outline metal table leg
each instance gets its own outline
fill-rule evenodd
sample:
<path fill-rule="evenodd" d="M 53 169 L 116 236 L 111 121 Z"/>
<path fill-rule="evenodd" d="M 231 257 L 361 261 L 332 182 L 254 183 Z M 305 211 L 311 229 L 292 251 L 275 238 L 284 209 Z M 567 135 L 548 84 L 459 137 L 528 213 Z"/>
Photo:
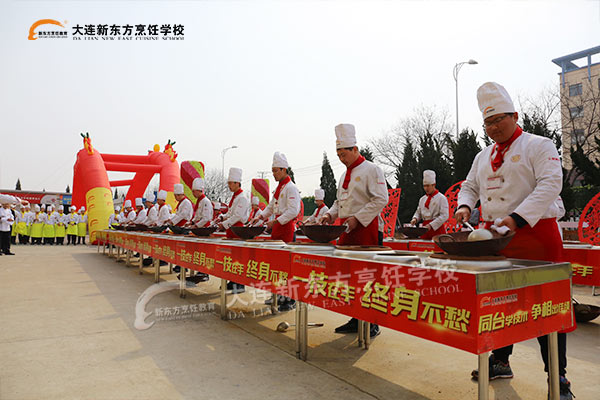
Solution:
<path fill-rule="evenodd" d="M 156 259 L 153 259 L 154 271 L 154 279 L 155 283 L 159 283 L 160 281 L 160 260 Z"/>
<path fill-rule="evenodd" d="M 596 286 L 593 286 L 592 289 L 592 296 L 600 296 L 600 293 L 596 293 Z"/>
<path fill-rule="evenodd" d="M 120 262 L 121 253 L 122 251 L 121 247 L 117 247 L 116 261 L 119 262 Z"/>
<path fill-rule="evenodd" d="M 371 340 L 370 339 L 370 326 L 371 326 L 370 322 L 364 322 L 363 326 L 364 326 L 363 336 L 364 342 L 364 346 L 365 350 L 368 350 L 370 345 Z"/>
<path fill-rule="evenodd" d="M 278 312 L 278 295 L 275 293 L 273 293 L 272 296 L 271 311 L 272 314 L 277 314 Z"/>
<path fill-rule="evenodd" d="M 548 335 L 548 345 L 549 377 L 549 388 L 550 400 L 560 400 L 559 377 L 558 347 L 558 332 L 553 332 Z"/>
<path fill-rule="evenodd" d="M 364 321 L 360 320 L 358 320 L 358 347 L 363 347 L 364 341 Z"/>
<path fill-rule="evenodd" d="M 126 256 L 125 265 L 128 266 L 130 265 L 131 253 L 131 251 L 130 250 L 126 250 Z"/>
<path fill-rule="evenodd" d="M 301 311 L 300 302 L 298 302 L 297 305 L 295 312 L 295 323 L 296 327 L 295 332 L 295 344 L 296 356 L 299 360 L 301 357 L 301 333 L 300 335 L 301 328 L 300 330 L 301 322 Z"/>
<path fill-rule="evenodd" d="M 139 263 L 139 275 L 143 275 L 143 263 L 144 257 L 143 253 L 140 252 Z"/>
<path fill-rule="evenodd" d="M 478 355 L 478 400 L 489 400 L 489 360 L 488 362 L 489 355 L 489 351 Z"/>
<path fill-rule="evenodd" d="M 300 359 L 304 361 L 308 360 L 307 359 L 308 325 L 308 312 L 306 303 L 300 302 L 299 306 L 301 309 L 301 327 L 300 325 L 301 333 L 301 338 Z M 298 325 L 296 328 L 299 329 Z"/>
<path fill-rule="evenodd" d="M 106 242 L 103 242 L 103 247 L 102 254 L 105 255 L 106 253 Z"/>
<path fill-rule="evenodd" d="M 180 298 L 185 298 L 186 296 L 185 288 L 186 286 L 186 268 L 182 267 L 180 267 Z"/>
<path fill-rule="evenodd" d="M 173 264 L 171 263 L 169 263 L 169 274 L 172 274 L 173 272 Z"/>
<path fill-rule="evenodd" d="M 227 320 L 227 280 L 222 278 L 221 279 L 220 298 L 221 304 L 221 308 L 220 312 L 222 321 L 223 320 Z"/>

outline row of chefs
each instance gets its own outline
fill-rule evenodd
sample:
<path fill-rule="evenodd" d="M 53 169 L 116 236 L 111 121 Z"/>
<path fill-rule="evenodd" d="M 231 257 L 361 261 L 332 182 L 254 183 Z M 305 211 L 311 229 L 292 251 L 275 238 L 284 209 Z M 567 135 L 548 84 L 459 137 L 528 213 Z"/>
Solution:
<path fill-rule="evenodd" d="M 87 233 L 87 214 L 84 206 L 78 210 L 74 205 L 69 207 L 69 213 L 64 213 L 64 205 L 41 205 L 35 204 L 32 209 L 30 202 L 24 201 L 16 204 L 12 211 L 14 218 L 11 228 L 12 243 L 15 245 L 17 237 L 20 244 L 27 244 L 31 241 L 32 244 L 64 244 L 64 239 L 68 238 L 67 244 L 85 243 L 85 237 Z"/>
<path fill-rule="evenodd" d="M 478 201 L 481 205 L 481 219 L 486 227 L 494 224 L 507 227 L 516 234 L 503 253 L 507 257 L 561 262 L 562 243 L 556 218 L 559 214 L 559 194 L 562 188 L 562 168 L 560 158 L 554 145 L 550 139 L 524 132 L 518 124 L 518 115 L 510 96 L 504 87 L 494 82 L 487 82 L 478 89 L 477 98 L 483 121 L 483 128 L 493 143 L 478 153 L 458 195 L 458 206 L 454 217 L 458 223 L 469 219 Z M 318 223 L 346 223 L 349 229 L 339 239 L 339 244 L 356 245 L 376 245 L 381 243 L 379 215 L 388 201 L 388 193 L 383 171 L 373 163 L 365 160 L 358 151 L 354 125 L 340 124 L 335 127 L 337 156 L 347 168 L 340 179 L 335 202 L 329 210 L 320 209 Z M 282 153 L 274 153 L 272 172 L 278 184 L 271 202 L 261 213 L 249 219 L 250 205 L 241 188 L 242 172 L 238 167 L 230 169 L 228 183 L 232 195 L 227 213 L 219 217 L 218 225 L 231 237 L 233 233 L 228 229 L 249 220 L 253 222 L 267 221 L 273 239 L 293 241 L 294 221 L 300 210 L 300 199 L 298 190 L 287 174 L 288 162 Z M 424 186 L 427 194 L 421 198 L 418 209 L 412 222 L 422 221 L 429 229 L 431 236 L 439 232 L 448 216 L 447 199 L 435 190 L 435 174 L 428 170 L 424 175 Z M 176 185 L 175 196 L 179 203 L 170 222 L 179 225 L 193 223 L 201 227 L 212 220 L 212 206 L 203 193 L 202 180 L 194 181 L 194 195 L 199 199 L 194 206 L 184 195 L 182 186 Z M 509 361 L 513 346 L 493 350 L 489 365 L 490 379 L 514 377 Z M 566 332 L 561 332 L 559 339 L 560 400 L 571 399 L 570 383 L 566 378 Z M 548 350 L 547 337 L 539 337 L 540 348 L 546 371 L 548 371 Z M 336 328 L 336 332 L 357 332 L 357 320 L 352 320 L 343 326 Z M 377 336 L 379 329 L 371 330 L 371 336 Z M 478 378 L 478 370 L 472 372 L 473 378 Z M 164 205 L 157 210 L 159 215 Z M 130 211 L 127 217 L 132 222 Z"/>

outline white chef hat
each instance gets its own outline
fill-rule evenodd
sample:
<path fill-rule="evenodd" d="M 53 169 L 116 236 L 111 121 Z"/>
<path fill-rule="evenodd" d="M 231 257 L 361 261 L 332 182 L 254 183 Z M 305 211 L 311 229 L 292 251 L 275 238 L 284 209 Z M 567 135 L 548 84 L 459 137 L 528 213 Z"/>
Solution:
<path fill-rule="evenodd" d="M 45 211 L 46 209 L 46 205 L 42 204 L 40 204 L 40 209 L 41 211 Z"/>
<path fill-rule="evenodd" d="M 135 203 L 136 207 L 138 206 L 142 206 L 143 208 L 143 199 L 141 198 L 135 198 Z"/>
<path fill-rule="evenodd" d="M 192 190 L 204 190 L 205 186 L 205 182 L 203 178 L 199 178 L 199 177 L 193 180 L 192 186 Z"/>
<path fill-rule="evenodd" d="M 426 170 L 424 171 L 423 172 L 423 185 L 428 185 L 435 184 L 436 182 L 436 175 L 435 171 L 431 170 Z"/>
<path fill-rule="evenodd" d="M 64 206 L 63 205 L 59 205 L 58 207 L 58 211 L 64 211 Z"/>
<path fill-rule="evenodd" d="M 179 195 L 183 195 L 184 193 L 184 189 L 183 184 L 174 184 L 174 194 Z"/>
<path fill-rule="evenodd" d="M 319 188 L 317 189 L 316 189 L 314 193 L 315 197 L 315 200 L 324 200 L 325 195 L 325 191 L 323 189 Z"/>
<path fill-rule="evenodd" d="M 353 124 L 340 124 L 335 127 L 336 141 L 336 149 L 346 148 L 353 147 L 357 145 L 355 128 Z"/>
<path fill-rule="evenodd" d="M 70 208 L 71 211 L 75 211 L 77 209 L 76 206 L 72 205 Z"/>
<path fill-rule="evenodd" d="M 157 195 L 157 199 L 160 200 L 166 200 L 167 196 L 167 191 L 165 190 L 160 190 Z"/>
<path fill-rule="evenodd" d="M 234 167 L 231 167 L 229 170 L 228 182 L 241 182 L 242 180 L 242 169 Z"/>
<path fill-rule="evenodd" d="M 79 211 L 80 212 L 85 212 L 85 208 L 86 207 L 82 206 Z"/>
<path fill-rule="evenodd" d="M 2 195 L 4 194 L 0 195 L 0 204 L 6 204 L 10 203 L 10 200 L 8 195 Z"/>
<path fill-rule="evenodd" d="M 285 155 L 285 154 L 279 152 L 275 152 L 273 156 L 273 160 L 272 165 L 273 168 L 287 168 L 289 167 L 287 159 Z"/>
<path fill-rule="evenodd" d="M 132 207 L 132 203 L 131 200 L 126 200 L 124 203 L 124 207 L 126 208 L 130 208 Z"/>
<path fill-rule="evenodd" d="M 487 82 L 481 85 L 477 91 L 477 97 L 480 110 L 484 119 L 494 115 L 506 113 L 515 113 L 515 108 L 510 96 L 503 86 L 494 82 Z"/>
<path fill-rule="evenodd" d="M 36 204 L 35 206 L 34 204 L 34 208 L 35 212 L 40 212 L 40 210 L 41 210 L 39 205 Z"/>
<path fill-rule="evenodd" d="M 155 195 L 152 193 L 148 193 L 150 194 L 147 194 L 146 198 L 146 202 L 149 202 L 153 203 L 155 200 Z"/>
<path fill-rule="evenodd" d="M 252 205 L 259 205 L 259 198 L 255 196 L 253 196 L 251 202 Z"/>
<path fill-rule="evenodd" d="M 120 206 L 115 206 L 115 211 L 118 212 L 122 209 L 121 208 Z"/>

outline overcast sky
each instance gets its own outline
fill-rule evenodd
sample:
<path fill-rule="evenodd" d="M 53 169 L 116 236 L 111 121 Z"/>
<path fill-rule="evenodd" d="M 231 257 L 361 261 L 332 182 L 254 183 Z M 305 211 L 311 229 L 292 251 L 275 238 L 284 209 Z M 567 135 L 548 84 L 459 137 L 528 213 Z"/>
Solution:
<path fill-rule="evenodd" d="M 169 138 L 177 141 L 178 161 L 200 160 L 210 169 L 221 169 L 221 149 L 234 145 L 240 147 L 226 153 L 225 170 L 232 166 L 243 167 L 245 190 L 259 171 L 269 171 L 274 150 L 284 152 L 295 171 L 298 185 L 304 195 L 310 195 L 319 184 L 322 153 L 327 151 L 337 177 L 344 169 L 335 156 L 334 125 L 343 122 L 356 124 L 359 146 L 389 130 L 421 104 L 448 110 L 454 119 L 455 89 L 452 70 L 455 63 L 473 58 L 480 64 L 463 66 L 459 78 L 460 127 L 480 128 L 481 120 L 476 100 L 476 88 L 487 80 L 502 83 L 514 97 L 530 96 L 558 83 L 558 68 L 550 59 L 600 45 L 600 1 L 465 1 L 461 2 L 371 1 L 180 1 L 0 1 L 0 136 L 0 188 L 13 189 L 19 177 L 25 190 L 63 191 L 71 182 L 76 152 L 83 147 L 79 132 L 89 132 L 95 148 L 104 153 L 144 154 L 156 143 L 164 146 Z M 184 41 L 72 41 L 72 27 L 78 24 L 184 24 Z M 70 38 L 27 40 L 29 27 L 37 20 L 46 18 L 66 22 Z"/>

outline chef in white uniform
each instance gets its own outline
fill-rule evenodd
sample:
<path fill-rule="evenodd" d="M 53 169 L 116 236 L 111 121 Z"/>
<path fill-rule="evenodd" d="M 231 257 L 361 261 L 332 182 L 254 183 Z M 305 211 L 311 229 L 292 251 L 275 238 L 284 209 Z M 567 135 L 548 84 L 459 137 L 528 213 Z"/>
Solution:
<path fill-rule="evenodd" d="M 194 215 L 190 225 L 201 228 L 202 227 L 207 227 L 210 225 L 213 218 L 213 208 L 212 203 L 208 197 L 204 194 L 205 182 L 203 178 L 195 178 L 192 184 L 192 193 L 197 200 L 194 206 Z"/>
<path fill-rule="evenodd" d="M 115 206 L 114 209 L 114 213 L 109 216 L 109 227 L 115 224 L 119 224 L 121 219 L 120 212 L 120 206 Z"/>
<path fill-rule="evenodd" d="M 325 191 L 321 188 L 315 189 L 314 195 L 315 199 L 315 203 L 317 207 L 313 213 L 305 222 L 305 224 L 314 224 L 318 223 L 321 219 L 329 210 L 328 206 L 324 202 L 325 195 Z"/>
<path fill-rule="evenodd" d="M 379 230 L 380 214 L 388 202 L 388 192 L 383 170 L 366 159 L 359 153 L 356 139 L 355 127 L 350 124 L 340 124 L 335 127 L 337 156 L 347 169 L 340 178 L 337 194 L 337 199 L 328 212 L 324 214 L 322 221 L 329 224 L 339 218 L 338 223 L 344 223 L 348 225 L 349 232 L 341 235 L 338 240 L 339 245 L 381 245 L 383 240 L 383 233 Z M 352 318 L 349 322 L 336 328 L 336 333 L 352 333 L 358 331 L 358 321 Z M 371 324 L 370 336 L 375 338 L 380 332 L 378 325 Z"/>
<path fill-rule="evenodd" d="M 135 199 L 136 211 L 136 216 L 134 220 L 133 221 L 134 224 L 143 224 L 146 222 L 147 216 L 147 211 L 144 206 L 142 198 L 137 198 Z"/>
<path fill-rule="evenodd" d="M 155 226 L 158 220 L 158 214 L 159 208 L 158 204 L 155 204 L 155 196 L 153 193 L 149 193 L 146 197 L 147 217 L 143 224 L 147 226 Z"/>
<path fill-rule="evenodd" d="M 436 176 L 435 171 L 429 170 L 423 171 L 423 187 L 426 194 L 420 198 L 418 206 L 410 224 L 415 225 L 420 221 L 422 226 L 427 228 L 428 232 L 421 236 L 422 239 L 430 239 L 437 235 L 446 233 L 444 224 L 449 219 L 449 206 L 447 198 L 440 192 L 436 188 Z"/>
<path fill-rule="evenodd" d="M 0 206 L 1 204 L 0 213 L 0 253 L 3 253 L 5 255 L 15 255 L 10 251 L 11 237 L 11 228 L 15 221 L 14 215 L 11 211 L 11 205 L 15 204 L 16 200 L 13 196 L 7 195 L 0 195 Z"/>
<path fill-rule="evenodd" d="M 559 213 L 557 199 L 562 189 L 562 169 L 560 157 L 552 141 L 544 137 L 524 132 L 518 124 L 518 114 L 508 93 L 503 86 L 493 82 L 487 82 L 478 89 L 477 97 L 486 133 L 495 143 L 483 149 L 476 157 L 458 196 L 458 206 L 455 216 L 458 222 L 468 219 L 477 201 L 481 202 L 481 216 L 485 227 L 504 226 L 515 232 L 515 236 L 501 254 L 513 258 L 544 260 L 557 262 L 562 261 L 562 243 L 556 218 Z M 512 378 L 513 374 L 509 364 L 509 359 L 513 345 L 493 350 L 490 360 L 490 379 L 501 378 Z M 566 377 L 566 333 L 558 333 L 559 350 L 560 400 L 571 399 L 570 384 Z M 548 372 L 548 340 L 546 336 L 538 338 L 545 367 Z M 471 375 L 478 378 L 478 371 L 474 370 Z"/>
<path fill-rule="evenodd" d="M 135 220 L 136 216 L 137 215 L 135 210 L 133 210 L 131 200 L 126 200 L 124 204 L 125 214 L 125 219 L 123 223 L 126 224 L 131 224 Z"/>
<path fill-rule="evenodd" d="M 170 223 L 173 225 L 182 227 L 189 221 L 193 218 L 193 206 L 190 200 L 185 196 L 184 192 L 184 188 L 182 184 L 174 184 L 174 193 L 175 197 L 178 202 L 176 209 L 175 215 L 172 215 Z"/>
<path fill-rule="evenodd" d="M 160 190 L 157 195 L 158 213 L 158 219 L 156 225 L 158 226 L 162 226 L 166 225 L 169 221 L 171 217 L 171 213 L 169 208 L 167 204 L 166 205 L 167 191 L 165 190 Z"/>
<path fill-rule="evenodd" d="M 251 208 L 249 218 L 249 220 L 254 220 L 254 219 L 259 217 L 262 212 L 260 208 L 260 202 L 258 197 L 254 196 L 252 196 L 251 201 Z"/>

